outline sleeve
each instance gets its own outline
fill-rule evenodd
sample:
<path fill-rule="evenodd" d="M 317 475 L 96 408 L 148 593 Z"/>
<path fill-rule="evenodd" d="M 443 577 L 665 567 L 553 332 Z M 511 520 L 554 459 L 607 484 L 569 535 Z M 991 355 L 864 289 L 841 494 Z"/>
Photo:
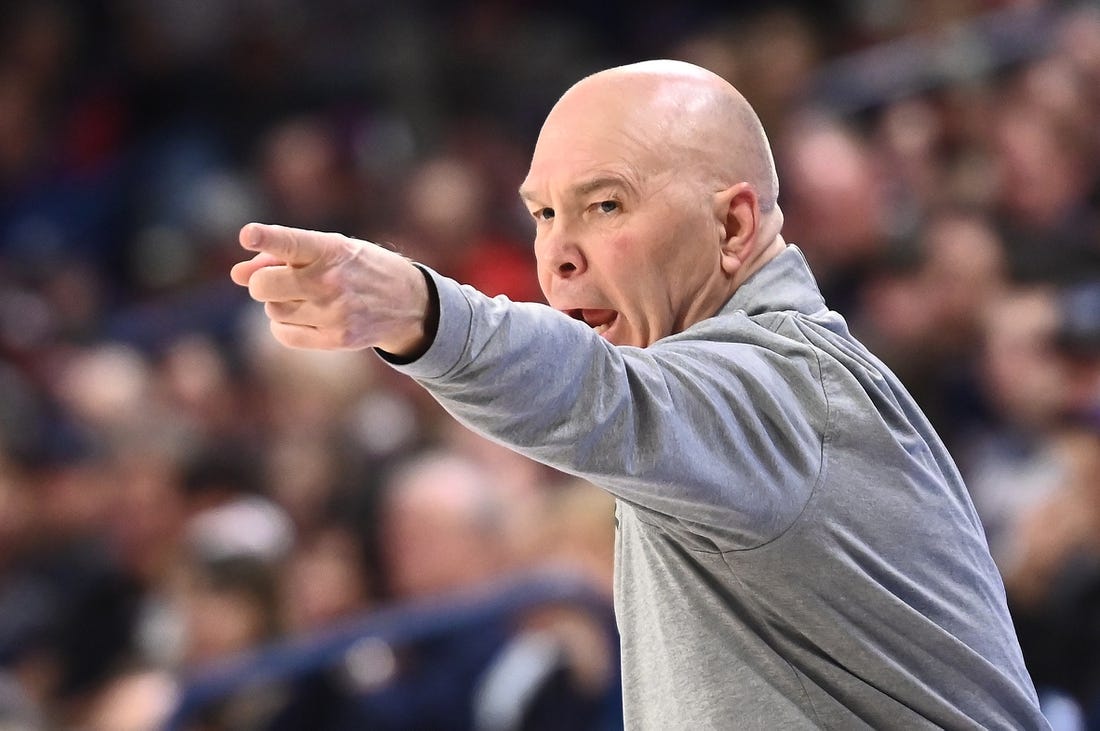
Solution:
<path fill-rule="evenodd" d="M 739 546 L 757 545 L 776 536 L 794 520 L 808 499 L 819 473 L 826 411 L 814 356 L 808 347 L 793 344 L 787 353 L 756 344 L 690 340 L 665 341 L 646 349 L 612 346 L 583 324 L 542 305 L 491 298 L 432 272 L 439 298 L 440 314 L 437 335 L 429 350 L 415 362 L 393 366 L 418 381 L 461 423 L 529 457 L 602 486 L 620 499 L 694 526 L 717 529 Z"/>

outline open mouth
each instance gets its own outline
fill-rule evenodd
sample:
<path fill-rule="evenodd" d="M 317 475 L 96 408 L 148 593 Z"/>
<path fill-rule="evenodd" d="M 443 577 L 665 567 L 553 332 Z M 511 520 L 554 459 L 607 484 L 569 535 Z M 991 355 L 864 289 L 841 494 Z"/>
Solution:
<path fill-rule="evenodd" d="M 576 319 L 585 322 L 597 334 L 602 336 L 610 329 L 617 319 L 618 315 L 617 311 L 606 309 L 586 309 L 579 308 L 567 310 L 564 313 Z"/>

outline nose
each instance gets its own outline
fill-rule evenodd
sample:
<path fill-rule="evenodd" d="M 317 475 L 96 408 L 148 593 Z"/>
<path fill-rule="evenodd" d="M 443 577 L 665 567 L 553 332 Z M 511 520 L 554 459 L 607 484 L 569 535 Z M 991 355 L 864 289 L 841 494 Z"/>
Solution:
<path fill-rule="evenodd" d="M 540 234 L 536 240 L 535 253 L 540 270 L 546 275 L 565 279 L 577 276 L 586 269 L 586 262 L 580 242 L 573 233 L 563 227 Z"/>

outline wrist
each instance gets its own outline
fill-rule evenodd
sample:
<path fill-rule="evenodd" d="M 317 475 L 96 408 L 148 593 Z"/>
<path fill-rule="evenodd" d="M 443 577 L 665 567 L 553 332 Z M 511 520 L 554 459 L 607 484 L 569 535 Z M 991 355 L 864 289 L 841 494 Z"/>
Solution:
<path fill-rule="evenodd" d="M 423 355 L 431 346 L 437 333 L 440 314 L 440 306 L 439 295 L 435 284 L 427 270 L 414 264 L 417 275 L 413 286 L 421 291 L 422 297 L 416 298 L 424 304 L 423 310 L 415 320 L 415 329 L 411 329 L 406 337 L 378 345 L 376 349 L 383 358 L 394 364 L 403 364 L 413 362 Z"/>

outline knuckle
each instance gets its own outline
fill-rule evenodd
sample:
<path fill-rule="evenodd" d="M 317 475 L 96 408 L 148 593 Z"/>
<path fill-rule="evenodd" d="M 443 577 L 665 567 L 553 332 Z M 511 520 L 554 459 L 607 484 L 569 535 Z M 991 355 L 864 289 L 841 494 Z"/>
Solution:
<path fill-rule="evenodd" d="M 301 250 L 301 244 L 298 237 L 298 233 L 293 229 L 285 229 L 285 251 L 287 260 L 291 262 L 297 261 Z"/>
<path fill-rule="evenodd" d="M 343 235 L 339 235 L 338 241 L 339 245 L 331 248 L 335 262 L 340 263 L 348 261 L 358 256 L 365 245 L 363 241 Z"/>
<path fill-rule="evenodd" d="M 319 299 L 328 304 L 336 301 L 344 289 L 345 278 L 342 271 L 337 267 L 331 267 L 322 271 L 316 279 L 316 283 L 315 290 Z"/>

